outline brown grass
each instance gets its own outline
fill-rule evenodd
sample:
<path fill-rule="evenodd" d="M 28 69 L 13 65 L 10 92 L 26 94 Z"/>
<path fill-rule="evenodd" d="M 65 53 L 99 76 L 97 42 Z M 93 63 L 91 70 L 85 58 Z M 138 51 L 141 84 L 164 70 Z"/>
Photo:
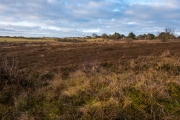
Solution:
<path fill-rule="evenodd" d="M 176 44 L 155 44 L 144 44 L 130 43 L 128 44 L 83 44 L 85 45 L 77 44 L 73 46 L 70 44 L 63 46 L 52 46 L 46 47 L 42 46 L 41 48 L 31 47 L 22 53 L 21 52 L 26 48 L 18 48 L 14 51 L 7 49 L 3 49 L 3 54 L 5 54 L 7 58 L 7 63 L 11 64 L 12 57 L 9 56 L 13 54 L 13 52 L 20 53 L 18 57 L 20 63 L 19 63 L 17 71 L 17 76 L 13 77 L 6 73 L 1 74 L 0 91 L 0 119 L 32 119 L 60 119 L 65 120 L 78 119 L 97 120 L 101 119 L 105 120 L 126 119 L 157 119 L 176 120 L 180 119 L 179 111 L 180 113 L 180 62 L 178 50 L 180 48 L 176 48 Z M 60 59 L 69 58 L 65 61 L 61 61 L 62 66 L 58 67 L 55 58 Z M 31 62 L 31 64 L 24 66 L 22 65 L 25 60 Z M 83 56 L 89 58 L 82 61 L 79 59 Z M 1 61 L 1 69 L 4 69 L 4 62 Z M 96 59 L 92 59 L 98 52 L 100 53 Z M 156 54 L 152 49 L 156 49 Z M 42 53 L 44 57 L 39 57 Z M 119 54 L 125 57 L 120 56 L 116 58 Z M 49 59 L 53 62 L 48 63 Z M 37 68 L 41 65 L 42 67 Z"/>

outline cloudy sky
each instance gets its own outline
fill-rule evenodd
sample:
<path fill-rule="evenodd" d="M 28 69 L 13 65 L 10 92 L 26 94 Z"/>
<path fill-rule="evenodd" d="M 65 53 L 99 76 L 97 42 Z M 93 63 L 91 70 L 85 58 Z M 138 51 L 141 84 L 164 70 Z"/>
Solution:
<path fill-rule="evenodd" d="M 164 28 L 168 26 L 176 29 L 175 35 L 180 35 L 180 0 L 0 0 L 0 35 L 19 36 L 36 36 L 40 37 L 44 36 L 49 37 L 59 37 L 82 36 L 84 32 L 85 36 L 92 35 L 92 33 L 97 33 L 99 36 L 103 33 L 112 34 L 115 32 L 122 34 L 128 35 L 129 32 L 133 32 L 137 35 L 147 33 L 152 33 L 156 35 L 160 32 L 164 30 Z"/>

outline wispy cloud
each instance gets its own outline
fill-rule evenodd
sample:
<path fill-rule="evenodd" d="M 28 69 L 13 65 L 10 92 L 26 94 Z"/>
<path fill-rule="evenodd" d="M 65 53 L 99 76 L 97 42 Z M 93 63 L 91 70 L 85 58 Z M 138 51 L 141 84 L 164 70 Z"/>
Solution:
<path fill-rule="evenodd" d="M 150 32 L 156 34 L 164 29 L 164 27 L 169 26 L 176 28 L 177 34 L 179 34 L 180 28 L 180 10 L 179 6 L 180 2 L 179 0 L 135 0 L 95 0 L 12 0 L 1 0 L 0 7 L 0 35 L 5 35 L 38 36 L 56 36 L 60 37 L 71 36 L 82 36 L 83 31 L 87 35 L 92 35 L 94 32 L 100 35 L 103 33 L 112 34 L 110 33 L 117 32 L 127 35 L 131 31 L 137 34 L 141 34 Z"/>

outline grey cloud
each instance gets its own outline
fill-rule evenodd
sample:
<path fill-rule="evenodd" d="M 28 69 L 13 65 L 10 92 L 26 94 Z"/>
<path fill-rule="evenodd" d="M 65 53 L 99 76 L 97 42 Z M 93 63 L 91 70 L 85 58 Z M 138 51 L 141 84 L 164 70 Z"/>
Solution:
<path fill-rule="evenodd" d="M 147 33 L 149 32 L 156 33 L 159 31 L 163 30 L 164 27 L 169 26 L 175 27 L 180 32 L 179 24 L 180 26 L 180 8 L 177 6 L 180 2 L 180 1 L 176 0 L 152 0 L 147 4 L 139 2 L 130 4 L 130 0 L 127 2 L 124 0 L 60 0 L 12 0 L 1 0 L 0 7 L 0 35 L 5 34 L 18 34 L 18 35 L 22 34 L 25 36 L 58 36 L 62 37 L 67 36 L 81 36 L 84 31 L 90 36 L 92 31 L 96 31 L 100 34 L 105 33 L 109 34 L 115 32 L 119 32 L 126 35 L 131 31 L 137 34 Z"/>

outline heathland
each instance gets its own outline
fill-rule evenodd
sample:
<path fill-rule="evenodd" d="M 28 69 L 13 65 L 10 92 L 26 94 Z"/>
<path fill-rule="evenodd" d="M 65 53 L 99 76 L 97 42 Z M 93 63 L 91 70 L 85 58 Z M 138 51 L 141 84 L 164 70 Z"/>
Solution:
<path fill-rule="evenodd" d="M 5 41 L 0 44 L 0 119 L 7 120 L 17 119 L 18 120 L 77 120 L 129 120 L 134 119 L 143 120 L 147 119 L 160 120 L 180 120 L 180 46 L 180 42 L 142 41 L 118 41 L 96 42 L 51 42 L 43 41 L 33 42 L 35 41 L 27 42 L 20 41 L 16 42 L 9 42 Z"/>

